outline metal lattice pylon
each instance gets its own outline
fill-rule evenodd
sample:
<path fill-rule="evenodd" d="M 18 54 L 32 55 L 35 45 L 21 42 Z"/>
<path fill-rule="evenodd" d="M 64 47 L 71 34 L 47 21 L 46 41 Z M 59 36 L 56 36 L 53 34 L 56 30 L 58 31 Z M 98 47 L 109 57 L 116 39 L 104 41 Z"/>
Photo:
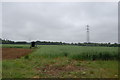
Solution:
<path fill-rule="evenodd" d="M 85 26 L 87 27 L 87 43 L 90 43 L 90 39 L 89 32 L 89 25 Z"/>

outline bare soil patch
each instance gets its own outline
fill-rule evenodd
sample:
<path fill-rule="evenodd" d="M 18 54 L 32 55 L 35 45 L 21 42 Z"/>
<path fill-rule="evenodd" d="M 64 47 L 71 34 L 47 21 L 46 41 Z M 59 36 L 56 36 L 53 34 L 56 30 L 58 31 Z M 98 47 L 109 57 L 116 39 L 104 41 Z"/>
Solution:
<path fill-rule="evenodd" d="M 47 66 L 43 68 L 37 68 L 37 72 L 38 71 L 41 73 L 43 73 L 50 76 L 60 77 L 61 75 L 61 73 L 67 73 L 75 71 L 76 72 L 80 72 L 81 70 L 81 72 L 85 70 L 86 70 L 86 68 L 78 66 L 71 65 L 61 66 L 45 65 Z"/>
<path fill-rule="evenodd" d="M 19 58 L 26 55 L 30 54 L 32 51 L 32 49 L 28 49 L 18 48 L 2 48 L 2 57 L 3 61 L 5 59 L 14 59 Z M 1 50 L 1 49 L 0 48 L 0 50 Z"/>

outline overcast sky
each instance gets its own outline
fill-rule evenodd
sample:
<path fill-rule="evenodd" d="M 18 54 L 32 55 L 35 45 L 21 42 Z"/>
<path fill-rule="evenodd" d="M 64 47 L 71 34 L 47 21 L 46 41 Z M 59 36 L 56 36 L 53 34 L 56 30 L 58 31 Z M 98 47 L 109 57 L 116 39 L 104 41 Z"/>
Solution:
<path fill-rule="evenodd" d="M 43 3 L 41 2 L 37 3 L 31 2 L 32 3 L 27 2 L 15 3 L 10 2 L 12 3 L 2 3 L 2 29 L 2 36 L 3 38 L 17 41 L 21 41 L 25 40 L 27 41 L 34 40 L 49 41 L 53 41 L 72 42 L 86 42 L 86 25 L 88 24 L 90 27 L 90 42 L 110 42 L 115 43 L 113 42 L 118 42 L 118 3 L 108 2 L 104 3 L 96 2 L 98 3 L 92 2 L 86 2 L 72 3 L 68 2 L 60 3 Z"/>

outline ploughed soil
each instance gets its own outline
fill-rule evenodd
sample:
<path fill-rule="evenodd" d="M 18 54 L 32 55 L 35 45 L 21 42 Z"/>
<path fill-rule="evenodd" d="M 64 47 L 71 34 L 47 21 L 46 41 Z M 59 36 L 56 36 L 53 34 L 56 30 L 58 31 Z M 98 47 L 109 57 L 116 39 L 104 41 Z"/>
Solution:
<path fill-rule="evenodd" d="M 19 58 L 26 55 L 30 54 L 32 51 L 32 49 L 28 49 L 18 48 L 2 48 L 2 58 L 3 60 L 8 59 L 14 59 Z M 1 50 L 1 49 L 0 48 L 0 50 Z"/>

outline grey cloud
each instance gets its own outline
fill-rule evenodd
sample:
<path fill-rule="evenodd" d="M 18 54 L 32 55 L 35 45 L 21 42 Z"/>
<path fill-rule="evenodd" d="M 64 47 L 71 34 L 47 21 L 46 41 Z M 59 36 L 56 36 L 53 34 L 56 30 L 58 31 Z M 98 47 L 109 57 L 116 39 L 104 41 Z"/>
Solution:
<path fill-rule="evenodd" d="M 118 18 L 117 11 L 117 3 L 96 3 L 92 2 L 84 3 L 80 2 L 82 3 L 27 3 L 23 2 L 25 3 L 3 3 L 2 6 L 3 12 L 2 10 L 3 16 L 3 34 L 2 32 L 3 38 L 5 38 L 13 40 L 38 40 L 55 41 L 74 42 L 85 42 L 86 40 L 86 24 L 89 24 L 90 26 L 90 40 L 93 42 L 117 42 L 118 33 L 117 24 L 117 16 Z"/>

